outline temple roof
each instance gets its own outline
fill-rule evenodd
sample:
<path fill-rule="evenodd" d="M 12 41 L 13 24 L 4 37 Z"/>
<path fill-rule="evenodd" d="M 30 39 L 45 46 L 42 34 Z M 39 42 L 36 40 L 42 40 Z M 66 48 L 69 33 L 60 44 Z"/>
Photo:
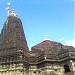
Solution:
<path fill-rule="evenodd" d="M 37 53 L 38 54 L 37 59 L 39 61 L 41 61 L 41 58 L 43 60 L 48 59 L 50 61 L 60 61 L 65 60 L 69 58 L 75 58 L 75 48 L 71 46 L 65 46 L 58 42 L 48 40 L 44 40 L 44 41 L 32 47 L 31 49 L 33 53 Z"/>
<path fill-rule="evenodd" d="M 60 43 L 48 40 L 46 40 L 32 47 L 31 51 L 32 49 L 32 53 L 33 52 L 46 51 L 44 52 L 48 51 L 52 54 L 55 54 L 59 52 L 57 51 L 61 51 L 60 50 L 63 45 Z"/>
<path fill-rule="evenodd" d="M 75 48 L 72 46 L 63 46 L 61 50 L 60 50 L 58 54 L 63 54 L 67 52 L 69 53 L 70 52 L 75 52 Z"/>

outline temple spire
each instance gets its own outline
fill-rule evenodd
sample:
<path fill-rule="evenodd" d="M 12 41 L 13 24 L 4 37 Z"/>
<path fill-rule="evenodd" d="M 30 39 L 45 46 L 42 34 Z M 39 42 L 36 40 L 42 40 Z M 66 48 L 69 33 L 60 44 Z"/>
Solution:
<path fill-rule="evenodd" d="M 48 38 L 48 34 L 45 34 L 45 40 L 50 40 Z"/>

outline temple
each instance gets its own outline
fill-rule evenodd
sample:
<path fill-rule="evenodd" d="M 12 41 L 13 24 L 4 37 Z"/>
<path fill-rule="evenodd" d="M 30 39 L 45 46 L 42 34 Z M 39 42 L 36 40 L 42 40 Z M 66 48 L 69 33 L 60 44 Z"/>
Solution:
<path fill-rule="evenodd" d="M 23 29 L 22 23 L 19 17 L 12 11 L 11 12 L 7 14 L 9 15 L 8 16 L 6 22 L 5 22 L 2 30 L 0 36 L 0 75 L 75 75 L 75 48 L 71 46 L 66 46 L 58 42 L 52 41 L 48 39 L 46 39 L 40 43 L 36 45 L 31 48 L 31 51 L 29 51 L 29 50 L 26 39 Z"/>

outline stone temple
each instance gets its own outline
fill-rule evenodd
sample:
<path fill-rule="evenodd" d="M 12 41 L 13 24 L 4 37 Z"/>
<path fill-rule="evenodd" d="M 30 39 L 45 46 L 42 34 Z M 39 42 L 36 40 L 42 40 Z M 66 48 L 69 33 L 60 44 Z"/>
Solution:
<path fill-rule="evenodd" d="M 19 17 L 13 12 L 11 12 L 8 16 L 6 22 L 5 22 L 2 30 L 0 36 L 0 75 L 75 75 L 75 48 L 71 46 L 65 46 L 58 42 L 53 41 L 49 40 L 45 40 L 42 42 L 36 45 L 31 48 L 31 50 L 30 52 L 27 44 L 26 37 L 25 37 L 22 25 L 22 23 Z"/>

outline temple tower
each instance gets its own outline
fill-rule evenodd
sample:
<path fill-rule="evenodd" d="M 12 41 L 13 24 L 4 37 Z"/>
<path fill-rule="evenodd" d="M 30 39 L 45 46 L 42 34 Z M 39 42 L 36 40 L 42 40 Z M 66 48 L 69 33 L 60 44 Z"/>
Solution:
<path fill-rule="evenodd" d="M 29 51 L 27 44 L 27 43 L 24 33 L 21 20 L 20 19 L 14 12 L 14 11 L 9 9 L 10 3 L 8 3 L 8 9 L 7 7 L 8 13 L 7 18 L 6 22 L 5 22 L 2 30 L 0 36 L 0 75 L 24 75 L 25 74 L 26 75 L 27 71 L 26 73 L 25 70 L 28 70 L 28 64 L 27 55 Z"/>
<path fill-rule="evenodd" d="M 26 40 L 23 29 L 21 20 L 20 19 L 14 12 L 15 11 L 10 11 L 10 13 L 7 18 L 6 23 L 5 21 L 4 26 L 1 32 L 1 44 L 0 42 L 1 46 L 1 50 L 4 49 L 13 49 L 11 48 L 18 50 L 22 49 L 23 50 L 28 51 L 27 41 Z"/>

